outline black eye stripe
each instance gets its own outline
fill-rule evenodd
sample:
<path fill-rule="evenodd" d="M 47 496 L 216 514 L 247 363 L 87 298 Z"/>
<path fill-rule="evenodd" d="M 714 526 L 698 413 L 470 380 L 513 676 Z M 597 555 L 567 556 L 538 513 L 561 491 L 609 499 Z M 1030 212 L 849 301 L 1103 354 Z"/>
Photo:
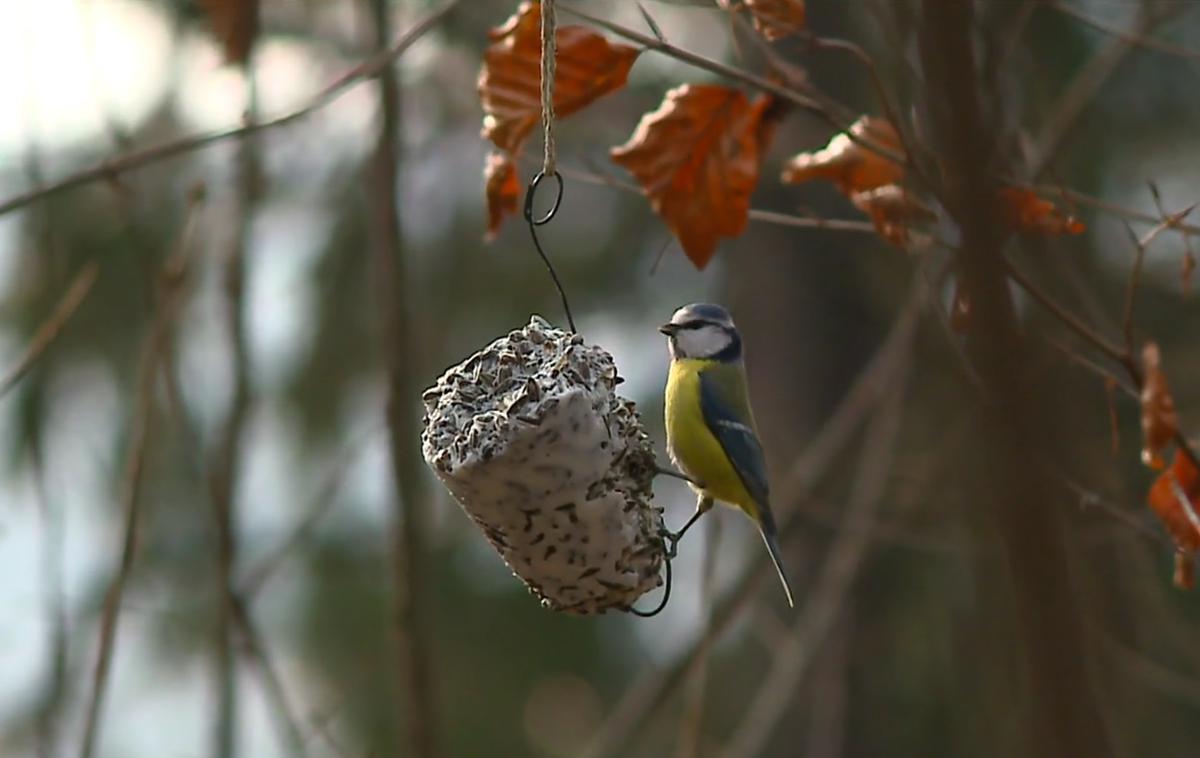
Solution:
<path fill-rule="evenodd" d="M 673 324 L 676 328 L 686 330 L 693 330 L 702 328 L 706 326 L 715 326 L 721 328 L 725 328 L 721 325 L 713 322 L 701 320 L 693 320 L 691 321 Z"/>

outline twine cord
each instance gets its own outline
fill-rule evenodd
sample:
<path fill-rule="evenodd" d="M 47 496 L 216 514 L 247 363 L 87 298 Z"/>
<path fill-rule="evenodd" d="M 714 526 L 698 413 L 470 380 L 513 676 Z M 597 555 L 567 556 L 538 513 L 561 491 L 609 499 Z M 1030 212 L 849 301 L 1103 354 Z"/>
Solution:
<path fill-rule="evenodd" d="M 541 90 L 542 122 L 544 141 L 544 156 L 542 174 L 553 176 L 556 172 L 555 116 L 553 99 L 556 76 L 556 31 L 557 23 L 554 0 L 541 0 L 540 5 L 541 35 Z"/>
<path fill-rule="evenodd" d="M 563 180 L 556 168 L 556 148 L 554 136 L 555 117 L 553 107 L 553 98 L 555 77 L 556 35 L 556 19 L 553 0 L 544 0 L 540 3 L 541 13 L 541 87 L 542 121 L 544 137 L 544 162 L 542 171 L 533 177 L 526 190 L 524 205 L 524 214 L 536 250 L 548 271 L 561 298 L 568 323 L 572 332 L 577 331 L 565 291 L 553 266 L 538 240 L 536 227 L 546 224 L 557 214 L 563 195 Z M 534 217 L 534 200 L 538 186 L 547 177 L 552 177 L 556 184 L 556 195 L 552 206 L 542 217 Z"/>

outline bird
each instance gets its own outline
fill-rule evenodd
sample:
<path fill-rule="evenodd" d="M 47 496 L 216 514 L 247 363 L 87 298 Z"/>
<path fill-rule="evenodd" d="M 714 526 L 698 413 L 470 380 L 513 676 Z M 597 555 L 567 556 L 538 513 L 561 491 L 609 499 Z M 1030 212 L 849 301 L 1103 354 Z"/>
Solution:
<path fill-rule="evenodd" d="M 668 453 L 673 463 L 682 471 L 698 498 L 696 512 L 673 538 L 674 544 L 717 500 L 741 510 L 756 524 L 777 572 L 789 605 L 794 607 L 793 594 L 778 547 L 776 525 L 769 503 L 769 487 L 764 453 L 755 427 L 743 359 L 742 338 L 728 311 L 718 304 L 694 303 L 679 308 L 659 331 L 666 335 L 671 362 L 665 392 L 665 420 Z"/>

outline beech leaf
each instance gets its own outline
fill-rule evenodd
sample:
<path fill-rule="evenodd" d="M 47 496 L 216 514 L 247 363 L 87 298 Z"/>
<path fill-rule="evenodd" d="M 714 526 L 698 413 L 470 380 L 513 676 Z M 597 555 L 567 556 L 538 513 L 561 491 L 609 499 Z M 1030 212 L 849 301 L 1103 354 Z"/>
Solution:
<path fill-rule="evenodd" d="M 787 162 L 782 173 L 782 182 L 789 184 L 797 184 L 819 179 L 831 181 L 845 194 L 868 191 L 885 185 L 895 184 L 903 178 L 904 170 L 901 165 L 859 144 L 844 132 L 832 137 L 822 150 L 798 154 Z M 861 116 L 848 130 L 852 136 L 899 153 L 902 148 L 898 133 L 893 125 L 884 118 Z"/>
<path fill-rule="evenodd" d="M 482 134 L 499 148 L 516 157 L 531 130 L 541 121 L 540 36 L 540 5 L 535 2 L 524 2 L 506 23 L 490 32 L 492 42 L 484 53 L 484 64 L 477 82 L 484 113 Z M 630 69 L 641 50 L 630 46 L 611 42 L 583 26 L 559 26 L 556 32 L 556 68 L 554 102 L 556 118 L 569 116 L 600 97 L 624 86 Z"/>
<path fill-rule="evenodd" d="M 517 213 L 520 191 L 516 169 L 512 160 L 505 154 L 495 151 L 488 155 L 484 171 L 486 196 L 488 209 L 488 223 L 486 239 L 494 239 L 506 216 Z"/>
<path fill-rule="evenodd" d="M 804 0 L 745 0 L 745 6 L 751 13 L 755 29 L 767 40 L 774 41 L 803 30 L 805 23 L 806 9 Z"/>
<path fill-rule="evenodd" d="M 611 158 L 634 175 L 654 209 L 675 234 L 689 259 L 702 270 L 714 254 L 718 238 L 741 235 L 747 221 L 750 197 L 759 179 L 761 158 L 772 131 L 770 127 L 777 112 L 774 99 L 764 95 L 752 104 L 741 91 L 720 85 L 708 84 L 686 84 L 668 91 L 659 109 L 644 115 L 627 143 L 611 150 Z"/>
<path fill-rule="evenodd" d="M 1170 468 L 1159 474 L 1149 491 L 1148 504 L 1162 522 L 1176 545 L 1175 585 L 1189 590 L 1194 584 L 1193 555 L 1200 546 L 1200 519 L 1197 515 L 1197 509 L 1200 504 L 1200 473 L 1184 453 L 1177 450 Z"/>
<path fill-rule="evenodd" d="M 1086 228 L 1084 224 L 1070 215 L 1062 213 L 1054 204 L 1037 196 L 1032 190 L 1010 187 L 1004 187 L 999 190 L 999 198 L 1006 222 L 1011 228 L 1019 232 L 1048 236 L 1071 235 L 1081 234 Z"/>
<path fill-rule="evenodd" d="M 910 227 L 915 224 L 929 222 L 936 219 L 935 212 L 900 185 L 890 184 L 870 190 L 850 194 L 851 202 L 870 217 L 879 235 L 886 241 L 895 246 L 904 247 L 908 244 Z"/>

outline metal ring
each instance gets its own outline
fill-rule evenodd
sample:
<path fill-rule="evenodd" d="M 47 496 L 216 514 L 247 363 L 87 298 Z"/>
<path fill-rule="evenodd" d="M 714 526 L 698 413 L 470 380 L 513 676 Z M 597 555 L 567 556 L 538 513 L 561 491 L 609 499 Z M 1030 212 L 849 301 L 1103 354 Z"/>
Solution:
<path fill-rule="evenodd" d="M 561 174 L 556 170 L 550 175 L 556 180 L 557 188 L 555 199 L 552 206 L 543 217 L 537 219 L 533 218 L 533 202 L 538 187 L 546 175 L 544 171 L 539 171 L 530 182 L 527 189 L 524 202 L 524 219 L 534 226 L 540 226 L 546 224 L 556 215 L 563 197 L 564 186 Z"/>

